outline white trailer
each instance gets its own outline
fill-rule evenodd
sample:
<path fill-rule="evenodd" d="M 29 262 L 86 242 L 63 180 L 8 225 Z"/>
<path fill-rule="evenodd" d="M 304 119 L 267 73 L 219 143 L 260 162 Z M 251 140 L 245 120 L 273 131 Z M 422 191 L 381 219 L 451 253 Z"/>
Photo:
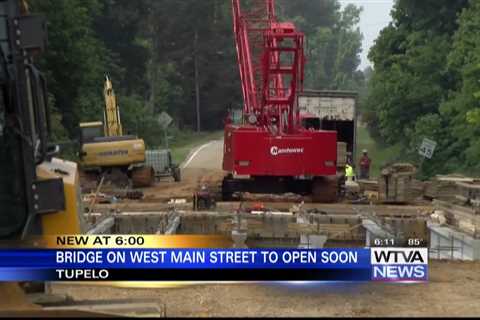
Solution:
<path fill-rule="evenodd" d="M 357 112 L 357 104 L 358 94 L 354 92 L 342 91 L 319 91 L 307 90 L 298 95 L 298 104 L 303 122 L 305 127 L 320 130 L 332 130 L 337 131 L 339 146 L 339 151 L 342 150 L 341 145 L 346 152 L 339 152 L 339 157 L 338 161 L 340 165 L 345 162 L 345 156 L 350 156 L 353 162 L 356 158 Z"/>

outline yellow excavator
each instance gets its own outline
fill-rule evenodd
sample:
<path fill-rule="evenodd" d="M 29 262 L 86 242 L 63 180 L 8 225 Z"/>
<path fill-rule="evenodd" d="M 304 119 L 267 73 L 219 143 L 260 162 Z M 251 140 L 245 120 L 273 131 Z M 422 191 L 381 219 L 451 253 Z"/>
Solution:
<path fill-rule="evenodd" d="M 80 123 L 81 139 L 80 163 L 83 169 L 88 172 L 93 172 L 100 176 L 108 176 L 108 179 L 124 185 L 131 178 L 134 186 L 141 187 L 145 187 L 152 184 L 154 177 L 154 171 L 152 167 L 145 165 L 146 156 L 144 140 L 134 136 L 123 134 L 123 128 L 121 122 L 119 108 L 110 78 L 106 75 L 105 79 L 104 90 L 105 107 L 104 112 L 104 122 L 88 122 Z"/>
<path fill-rule="evenodd" d="M 46 48 L 47 38 L 45 17 L 29 14 L 27 2 L 16 0 L 0 0 L 0 83 L 0 239 L 14 241 L 34 235 L 78 234 L 85 231 L 86 225 L 83 220 L 83 213 L 80 197 L 79 175 L 76 163 L 55 158 L 60 148 L 50 143 L 50 119 L 45 78 L 32 62 Z M 20 306 L 24 307 L 29 304 L 22 299 L 22 292 L 17 283 L 0 283 L 0 311 Z"/>

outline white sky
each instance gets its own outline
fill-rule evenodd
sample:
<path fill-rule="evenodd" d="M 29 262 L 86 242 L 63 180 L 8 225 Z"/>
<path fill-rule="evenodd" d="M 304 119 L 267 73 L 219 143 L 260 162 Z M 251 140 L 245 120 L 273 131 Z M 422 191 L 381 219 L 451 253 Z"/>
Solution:
<path fill-rule="evenodd" d="M 393 7 L 395 0 L 338 0 L 343 6 L 351 3 L 364 8 L 361 16 L 361 20 L 359 26 L 364 38 L 362 46 L 361 60 L 362 60 L 360 67 L 361 71 L 372 63 L 367 58 L 369 50 L 373 45 L 376 38 L 378 37 L 379 33 L 391 20 L 390 12 Z"/>

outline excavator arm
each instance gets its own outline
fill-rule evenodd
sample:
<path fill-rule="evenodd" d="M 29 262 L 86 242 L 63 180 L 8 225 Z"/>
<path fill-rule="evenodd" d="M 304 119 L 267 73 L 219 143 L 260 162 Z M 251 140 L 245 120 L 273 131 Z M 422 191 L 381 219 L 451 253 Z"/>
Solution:
<path fill-rule="evenodd" d="M 123 129 L 121 123 L 119 108 L 116 101 L 116 97 L 113 89 L 111 81 L 107 75 L 106 78 L 104 88 L 105 108 L 104 115 L 105 137 L 116 137 L 123 136 Z"/>

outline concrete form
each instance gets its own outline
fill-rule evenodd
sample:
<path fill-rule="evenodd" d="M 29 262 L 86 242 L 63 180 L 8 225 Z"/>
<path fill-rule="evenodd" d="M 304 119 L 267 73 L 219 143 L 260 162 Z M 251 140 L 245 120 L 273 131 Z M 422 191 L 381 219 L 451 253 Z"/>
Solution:
<path fill-rule="evenodd" d="M 433 259 L 439 259 L 476 261 L 480 260 L 480 240 L 446 226 L 441 226 L 437 224 L 428 223 L 428 227 L 430 231 L 430 240 L 429 257 Z"/>

